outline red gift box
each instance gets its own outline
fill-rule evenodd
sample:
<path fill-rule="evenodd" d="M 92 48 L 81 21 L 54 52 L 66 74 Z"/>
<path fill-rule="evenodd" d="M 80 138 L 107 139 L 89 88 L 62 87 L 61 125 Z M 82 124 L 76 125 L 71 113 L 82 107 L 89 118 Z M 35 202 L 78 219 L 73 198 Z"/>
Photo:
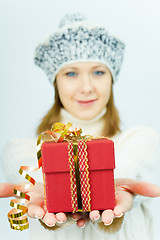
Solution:
<path fill-rule="evenodd" d="M 115 166 L 114 149 L 114 144 L 112 140 L 105 138 L 101 138 L 99 139 L 93 139 L 89 141 L 86 141 L 87 148 L 86 151 L 87 157 L 85 158 L 87 162 L 88 166 L 88 170 L 84 168 L 85 162 L 79 161 L 80 186 L 82 196 L 81 197 L 83 208 L 82 206 L 82 211 L 86 211 L 84 206 L 86 202 L 84 200 L 90 201 L 90 210 L 97 210 L 114 209 L 115 205 L 114 171 Z M 57 143 L 53 142 L 44 142 L 41 147 L 42 161 L 42 169 L 44 177 L 45 195 L 46 200 L 46 204 L 48 212 L 75 212 L 79 210 L 76 206 L 74 210 L 74 204 L 78 205 L 77 200 L 79 198 L 78 195 L 75 182 L 76 182 L 74 173 L 72 171 L 73 176 L 71 176 L 71 163 L 69 161 L 69 154 L 73 155 L 73 151 L 69 151 L 68 142 L 61 142 Z M 83 149 L 81 154 L 83 159 L 84 150 Z M 88 178 L 88 182 L 86 182 L 86 178 Z M 75 171 L 74 166 L 72 170 Z M 87 193 L 84 189 L 87 189 Z M 88 172 L 87 176 L 86 170 Z M 83 143 L 83 140 L 80 142 Z"/>

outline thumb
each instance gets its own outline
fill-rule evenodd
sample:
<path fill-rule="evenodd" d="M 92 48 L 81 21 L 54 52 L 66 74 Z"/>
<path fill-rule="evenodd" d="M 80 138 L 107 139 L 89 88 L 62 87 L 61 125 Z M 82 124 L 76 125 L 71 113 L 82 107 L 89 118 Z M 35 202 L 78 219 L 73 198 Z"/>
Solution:
<path fill-rule="evenodd" d="M 14 196 L 14 194 L 13 190 L 16 185 L 15 184 L 7 183 L 0 183 L 0 198 L 5 198 Z"/>
<path fill-rule="evenodd" d="M 116 186 L 119 187 L 120 187 L 127 191 L 131 192 L 131 193 L 140 195 L 150 197 L 160 197 L 160 187 L 154 184 L 147 182 L 137 181 L 130 179 L 117 179 L 116 182 Z"/>

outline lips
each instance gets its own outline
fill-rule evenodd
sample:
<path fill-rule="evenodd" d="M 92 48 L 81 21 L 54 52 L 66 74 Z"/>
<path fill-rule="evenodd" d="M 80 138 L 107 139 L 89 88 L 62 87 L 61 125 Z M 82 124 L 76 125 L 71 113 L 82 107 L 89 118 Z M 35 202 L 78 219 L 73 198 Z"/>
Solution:
<path fill-rule="evenodd" d="M 98 99 L 94 99 L 90 100 L 77 100 L 78 103 L 82 106 L 89 106 L 93 105 L 96 101 Z"/>

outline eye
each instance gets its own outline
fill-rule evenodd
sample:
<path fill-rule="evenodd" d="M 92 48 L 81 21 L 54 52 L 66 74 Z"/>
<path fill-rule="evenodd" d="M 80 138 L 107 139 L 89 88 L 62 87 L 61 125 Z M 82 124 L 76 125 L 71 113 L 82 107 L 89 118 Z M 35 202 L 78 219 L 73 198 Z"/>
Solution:
<path fill-rule="evenodd" d="M 105 74 L 105 72 L 103 71 L 96 71 L 95 70 L 94 75 L 99 76 L 101 76 Z"/>
<path fill-rule="evenodd" d="M 70 77 L 74 77 L 78 74 L 75 72 L 67 72 L 66 75 Z"/>

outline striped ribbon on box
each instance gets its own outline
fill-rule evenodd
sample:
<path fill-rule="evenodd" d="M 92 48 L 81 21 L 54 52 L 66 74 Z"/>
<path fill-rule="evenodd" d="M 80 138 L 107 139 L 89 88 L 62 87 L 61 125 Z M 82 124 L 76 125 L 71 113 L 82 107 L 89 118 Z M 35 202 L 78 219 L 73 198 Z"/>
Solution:
<path fill-rule="evenodd" d="M 86 141 L 93 139 L 93 136 L 81 136 L 82 131 L 79 127 L 79 129 L 70 130 L 72 124 L 70 123 L 64 124 L 59 122 L 52 125 L 51 131 L 46 131 L 41 134 L 38 138 L 37 143 L 37 151 L 38 167 L 21 166 L 19 172 L 23 177 L 29 181 L 29 183 L 18 185 L 14 188 L 14 195 L 19 199 L 12 199 L 9 205 L 14 208 L 8 213 L 8 217 L 10 224 L 11 228 L 17 230 L 23 230 L 28 228 L 29 224 L 27 216 L 25 216 L 28 210 L 27 206 L 30 201 L 30 197 L 27 193 L 33 189 L 36 182 L 26 171 L 37 171 L 42 165 L 41 145 L 46 141 L 62 142 L 67 140 L 68 144 L 68 159 L 70 171 L 71 193 L 71 201 L 73 212 L 91 211 L 90 197 L 90 193 L 89 174 L 88 167 L 87 148 Z"/>

